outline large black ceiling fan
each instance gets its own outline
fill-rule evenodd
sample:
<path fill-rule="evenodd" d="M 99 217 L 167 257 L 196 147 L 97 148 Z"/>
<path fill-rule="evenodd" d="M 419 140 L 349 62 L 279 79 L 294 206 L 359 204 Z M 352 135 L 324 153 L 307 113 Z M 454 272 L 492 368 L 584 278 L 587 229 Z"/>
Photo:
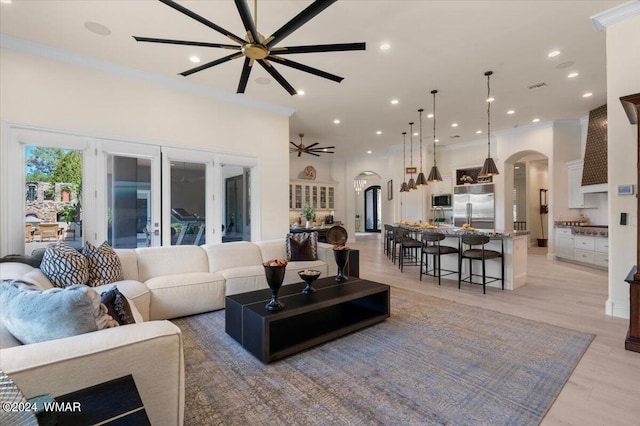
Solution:
<path fill-rule="evenodd" d="M 290 149 L 290 153 L 297 153 L 299 158 L 303 152 L 315 156 L 321 156 L 316 152 L 325 153 L 334 153 L 334 151 L 329 151 L 329 149 L 335 149 L 335 146 L 319 147 L 315 147 L 320 143 L 316 142 L 308 146 L 305 146 L 302 141 L 304 135 L 303 133 L 299 133 L 300 140 L 300 144 L 297 144 L 291 141 L 289 142 L 295 147 Z"/>
<path fill-rule="evenodd" d="M 133 36 L 138 42 L 145 42 L 210 47 L 234 50 L 238 52 L 185 71 L 179 74 L 186 76 L 244 56 L 245 60 L 236 93 L 244 93 L 253 64 L 257 61 L 289 94 L 294 95 L 298 93 L 274 67 L 272 63 L 277 63 L 337 82 L 341 82 L 343 78 L 318 69 L 280 57 L 289 54 L 344 51 L 359 50 L 365 50 L 366 46 L 365 42 L 359 43 L 331 44 L 284 47 L 275 47 L 278 43 L 332 4 L 338 0 L 318 0 L 314 2 L 267 38 L 257 31 L 257 26 L 252 17 L 246 0 L 234 0 L 246 31 L 246 38 L 242 38 L 230 32 L 175 2 L 171 0 L 158 0 L 163 3 L 216 31 L 240 45 L 236 45 L 202 42 L 143 37 Z"/>

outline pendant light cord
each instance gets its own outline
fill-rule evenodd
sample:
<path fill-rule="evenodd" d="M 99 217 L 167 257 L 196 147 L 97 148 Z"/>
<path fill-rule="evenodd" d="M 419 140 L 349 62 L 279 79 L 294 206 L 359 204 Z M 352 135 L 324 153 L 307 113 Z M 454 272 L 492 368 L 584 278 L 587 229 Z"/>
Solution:
<path fill-rule="evenodd" d="M 413 169 L 412 154 L 413 138 L 413 132 L 412 127 L 414 123 L 412 122 L 409 123 L 410 127 L 410 141 L 411 145 L 410 154 L 411 161 L 410 166 L 412 171 Z M 413 178 L 413 171 L 411 173 L 411 178 Z"/>
<path fill-rule="evenodd" d="M 487 75 L 487 117 L 488 123 L 487 121 L 488 127 L 487 137 L 488 139 L 488 158 L 492 157 L 491 156 L 490 147 L 490 110 L 491 102 L 489 101 L 490 97 L 490 77 L 492 73 L 491 70 L 484 74 Z"/>
<path fill-rule="evenodd" d="M 403 181 L 405 180 L 406 170 L 406 132 L 404 132 L 402 133 L 403 137 Z"/>
<path fill-rule="evenodd" d="M 438 165 L 437 164 L 436 157 L 436 101 L 435 101 L 437 90 L 433 90 L 432 92 L 433 96 L 433 148 L 434 162 L 434 166 Z"/>
<path fill-rule="evenodd" d="M 423 109 L 419 109 L 418 112 L 419 112 L 420 122 L 420 172 L 422 172 L 422 149 L 423 135 L 423 131 L 422 127 L 423 123 L 422 116 Z"/>

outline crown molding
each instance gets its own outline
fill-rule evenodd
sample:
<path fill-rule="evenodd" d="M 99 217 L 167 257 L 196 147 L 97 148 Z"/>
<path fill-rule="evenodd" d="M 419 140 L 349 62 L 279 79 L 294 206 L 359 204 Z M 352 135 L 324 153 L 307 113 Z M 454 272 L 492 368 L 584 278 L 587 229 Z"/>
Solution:
<path fill-rule="evenodd" d="M 620 22 L 632 16 L 640 14 L 640 1 L 636 0 L 633 0 L 592 16 L 591 19 L 593 24 L 598 31 L 605 31 L 607 27 Z"/>
<path fill-rule="evenodd" d="M 0 47 L 72 65 L 142 81 L 177 90 L 183 91 L 218 100 L 274 113 L 280 115 L 291 116 L 296 110 L 256 100 L 243 95 L 239 95 L 218 90 L 208 87 L 180 80 L 101 60 L 93 57 L 72 52 L 67 50 L 38 43 L 6 34 L 0 32 Z"/>

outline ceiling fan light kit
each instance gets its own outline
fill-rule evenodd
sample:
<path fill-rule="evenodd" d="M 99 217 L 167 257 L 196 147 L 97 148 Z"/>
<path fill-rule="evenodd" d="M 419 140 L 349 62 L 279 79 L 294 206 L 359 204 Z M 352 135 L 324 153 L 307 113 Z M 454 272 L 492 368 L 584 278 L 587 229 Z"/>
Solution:
<path fill-rule="evenodd" d="M 257 31 L 257 0 L 254 0 L 254 10 L 253 19 L 246 0 L 234 0 L 237 9 L 246 31 L 245 39 L 236 35 L 179 4 L 172 0 L 159 0 L 160 2 L 218 32 L 238 44 L 226 44 L 133 36 L 136 41 L 141 42 L 195 46 L 227 49 L 238 51 L 227 56 L 203 64 L 179 74 L 185 76 L 216 66 L 235 59 L 245 58 L 236 93 L 244 93 L 253 66 L 256 61 L 292 96 L 299 93 L 272 65 L 276 63 L 340 83 L 344 79 L 339 76 L 293 61 L 280 57 L 289 54 L 331 52 L 366 50 L 365 42 L 281 47 L 276 47 L 277 44 L 338 0 L 316 0 L 270 36 L 266 38 Z"/>

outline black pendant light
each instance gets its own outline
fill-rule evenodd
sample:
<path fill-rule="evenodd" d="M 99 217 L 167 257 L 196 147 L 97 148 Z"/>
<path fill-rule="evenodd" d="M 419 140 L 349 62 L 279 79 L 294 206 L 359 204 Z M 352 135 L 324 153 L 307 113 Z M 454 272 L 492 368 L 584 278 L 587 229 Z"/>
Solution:
<path fill-rule="evenodd" d="M 483 74 L 487 77 L 487 87 L 488 91 L 487 98 L 487 111 L 488 129 L 487 133 L 488 145 L 488 155 L 484 162 L 483 166 L 478 176 L 486 177 L 490 177 L 494 175 L 498 175 L 499 172 L 491 156 L 490 139 L 490 107 L 493 100 L 490 95 L 490 77 L 493 73 L 492 71 L 488 71 Z"/>
<path fill-rule="evenodd" d="M 418 189 L 417 188 L 415 181 L 413 177 L 413 169 L 414 169 L 413 165 L 412 156 L 413 136 L 413 132 L 412 127 L 414 123 L 410 121 L 409 126 L 410 124 L 410 131 L 411 151 L 410 149 L 411 155 L 411 161 L 410 165 L 411 171 L 411 175 L 410 179 L 408 183 L 408 189 L 409 191 L 414 190 Z"/>
<path fill-rule="evenodd" d="M 423 139 L 422 124 L 422 115 L 423 109 L 419 109 L 420 125 L 420 171 L 417 177 L 416 182 L 416 186 L 419 187 L 428 185 L 427 181 L 423 172 L 422 163 L 422 143 Z"/>
<path fill-rule="evenodd" d="M 402 174 L 403 178 L 403 181 L 400 187 L 400 192 L 409 192 L 407 183 L 406 182 L 406 132 L 402 132 L 403 138 L 403 170 Z"/>
<path fill-rule="evenodd" d="M 433 182 L 439 182 L 443 180 L 437 166 L 436 155 L 436 103 L 435 101 L 437 90 L 432 90 L 431 93 L 433 96 L 433 165 L 429 174 L 428 181 Z"/>

